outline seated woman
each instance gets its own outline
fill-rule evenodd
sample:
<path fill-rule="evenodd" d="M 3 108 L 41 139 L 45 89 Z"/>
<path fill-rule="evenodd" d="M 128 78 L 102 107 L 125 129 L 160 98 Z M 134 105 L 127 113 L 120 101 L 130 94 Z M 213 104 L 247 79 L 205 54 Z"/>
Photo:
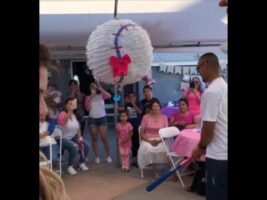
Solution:
<path fill-rule="evenodd" d="M 194 114 L 190 113 L 188 110 L 188 103 L 187 99 L 183 98 L 180 98 L 178 102 L 179 111 L 173 114 L 170 118 L 170 126 L 176 126 L 180 131 L 186 128 L 188 129 L 191 128 L 196 128 L 198 121 Z"/>
<path fill-rule="evenodd" d="M 155 164 L 158 163 L 168 163 L 168 159 L 166 155 L 166 151 L 160 139 L 159 133 L 159 129 L 163 128 L 168 127 L 168 121 L 167 117 L 161 114 L 160 111 L 160 103 L 158 99 L 152 99 L 149 106 L 151 110 L 151 112 L 145 115 L 144 116 L 141 123 L 140 128 L 140 145 L 138 151 L 138 164 L 141 169 L 150 164 L 152 164 L 153 176 L 154 179 L 158 177 L 157 169 Z"/>
<path fill-rule="evenodd" d="M 73 167 L 74 160 L 78 153 L 79 151 L 80 155 L 80 169 L 83 171 L 89 170 L 85 164 L 85 160 L 89 151 L 89 143 L 83 139 L 82 135 L 81 137 L 80 125 L 74 113 L 74 109 L 75 111 L 77 107 L 77 102 L 75 98 L 68 97 L 65 101 L 64 107 L 65 111 L 60 112 L 57 122 L 58 124 L 58 128 L 60 128 L 62 132 L 62 147 L 63 149 L 67 149 L 69 152 L 68 164 L 68 168 L 67 170 L 70 175 L 74 175 L 77 173 L 75 169 Z M 79 146 L 82 146 L 82 143 L 84 148 L 81 151 L 81 147 L 79 150 Z"/>

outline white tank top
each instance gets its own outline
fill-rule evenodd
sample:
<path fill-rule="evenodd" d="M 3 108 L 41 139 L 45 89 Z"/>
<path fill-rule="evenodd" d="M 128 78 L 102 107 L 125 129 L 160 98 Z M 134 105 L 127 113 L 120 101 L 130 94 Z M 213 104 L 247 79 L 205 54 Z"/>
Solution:
<path fill-rule="evenodd" d="M 70 119 L 69 119 L 65 125 L 58 125 L 58 127 L 62 132 L 62 138 L 67 139 L 72 139 L 77 134 L 79 127 L 79 123 L 75 115 L 73 114 Z"/>
<path fill-rule="evenodd" d="M 90 99 L 90 103 L 91 105 L 89 115 L 92 118 L 100 118 L 105 116 L 106 114 L 104 100 L 101 94 L 99 95 L 97 95 L 91 98 Z"/>

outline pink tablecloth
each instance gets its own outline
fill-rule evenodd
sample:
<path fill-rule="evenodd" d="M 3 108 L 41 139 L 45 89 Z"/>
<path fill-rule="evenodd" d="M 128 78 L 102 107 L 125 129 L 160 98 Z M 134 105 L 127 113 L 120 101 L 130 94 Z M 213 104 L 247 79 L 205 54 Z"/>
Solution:
<path fill-rule="evenodd" d="M 196 132 L 198 131 L 195 129 L 185 129 L 183 130 L 182 130 L 176 139 L 172 146 L 172 150 L 178 154 L 178 155 L 187 157 L 191 157 L 192 153 L 192 152 L 197 146 L 200 140 L 200 132 Z M 202 155 L 200 160 L 205 160 L 204 155 Z"/>

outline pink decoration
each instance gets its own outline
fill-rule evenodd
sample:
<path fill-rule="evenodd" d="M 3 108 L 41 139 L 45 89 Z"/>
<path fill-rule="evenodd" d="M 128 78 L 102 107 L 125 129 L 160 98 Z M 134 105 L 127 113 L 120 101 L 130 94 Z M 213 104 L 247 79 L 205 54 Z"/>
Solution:
<path fill-rule="evenodd" d="M 146 85 L 150 86 L 152 89 L 153 84 L 155 84 L 155 80 L 151 78 L 149 78 L 146 74 L 145 78 L 144 76 L 143 79 L 146 83 Z"/>
<path fill-rule="evenodd" d="M 119 58 L 115 56 L 111 56 L 109 62 L 109 63 L 113 68 L 113 77 L 124 75 L 127 75 L 128 69 L 128 64 L 132 63 L 131 62 L 131 59 L 128 54 L 126 54 L 121 58 Z"/>

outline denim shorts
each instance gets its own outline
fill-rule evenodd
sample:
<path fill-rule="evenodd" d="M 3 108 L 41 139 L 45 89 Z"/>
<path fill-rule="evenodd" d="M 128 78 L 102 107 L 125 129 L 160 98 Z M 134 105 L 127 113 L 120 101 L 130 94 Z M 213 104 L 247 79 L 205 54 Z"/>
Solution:
<path fill-rule="evenodd" d="M 89 121 L 89 127 L 92 128 L 102 126 L 106 126 L 107 124 L 107 119 L 104 115 L 104 117 L 98 118 L 91 118 L 90 116 Z"/>

